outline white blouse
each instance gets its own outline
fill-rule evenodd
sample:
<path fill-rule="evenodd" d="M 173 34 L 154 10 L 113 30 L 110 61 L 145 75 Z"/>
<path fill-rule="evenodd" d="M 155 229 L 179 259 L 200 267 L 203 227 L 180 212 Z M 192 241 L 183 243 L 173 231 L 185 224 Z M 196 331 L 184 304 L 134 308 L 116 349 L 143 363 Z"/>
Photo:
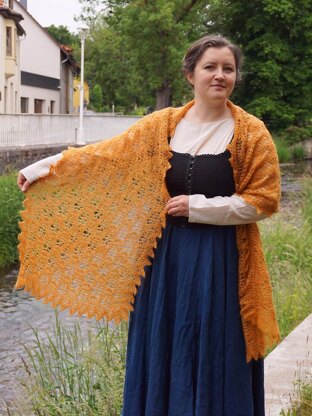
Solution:
<path fill-rule="evenodd" d="M 217 154 L 225 151 L 233 136 L 234 130 L 234 120 L 231 118 L 219 121 L 204 123 L 196 123 L 183 119 L 177 124 L 174 136 L 171 138 L 170 145 L 173 151 L 183 153 L 188 153 L 192 155 L 209 154 Z M 189 195 L 189 222 L 196 223 L 203 223 L 219 225 L 231 225 L 251 223 L 266 218 L 265 214 L 258 214 L 256 208 L 244 201 L 244 199 L 236 195 L 225 197 L 219 196 L 212 198 L 207 198 L 202 194 Z M 30 183 L 49 173 L 50 166 L 62 158 L 62 152 L 55 155 L 41 160 L 25 168 L 20 171 Z"/>
<path fill-rule="evenodd" d="M 226 151 L 226 146 L 230 143 L 234 133 L 234 118 L 230 118 L 219 121 L 203 123 L 196 123 L 183 119 L 178 124 L 176 128 L 175 133 L 170 142 L 170 145 L 173 151 L 183 153 L 188 153 L 192 155 L 211 154 L 218 154 Z M 196 223 L 203 223 L 219 225 L 228 225 L 245 224 L 258 221 L 267 217 L 263 214 L 258 214 L 256 208 L 244 201 L 244 199 L 236 195 L 225 197 L 219 196 L 212 198 L 207 198 L 202 194 L 189 195 L 189 222 Z"/>

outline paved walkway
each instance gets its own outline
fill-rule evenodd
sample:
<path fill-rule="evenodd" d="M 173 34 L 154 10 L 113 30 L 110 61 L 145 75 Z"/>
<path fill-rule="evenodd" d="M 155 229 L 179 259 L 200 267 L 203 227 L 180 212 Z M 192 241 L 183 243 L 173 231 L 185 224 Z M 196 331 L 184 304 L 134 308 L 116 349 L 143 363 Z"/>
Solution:
<path fill-rule="evenodd" d="M 286 410 L 290 405 L 292 398 L 295 397 L 294 392 L 294 382 L 299 379 L 304 380 L 307 375 L 312 376 L 312 314 L 311 314 L 272 351 L 265 359 L 265 378 L 266 416 L 279 416 L 282 409 Z"/>

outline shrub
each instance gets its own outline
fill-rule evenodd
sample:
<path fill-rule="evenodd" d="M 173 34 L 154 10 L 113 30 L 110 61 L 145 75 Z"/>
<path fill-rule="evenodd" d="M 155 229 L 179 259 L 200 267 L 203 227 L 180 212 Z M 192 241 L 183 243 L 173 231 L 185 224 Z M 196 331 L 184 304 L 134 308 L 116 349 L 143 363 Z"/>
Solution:
<path fill-rule="evenodd" d="M 306 158 L 306 151 L 304 147 L 302 145 L 298 144 L 291 148 L 291 152 L 292 158 L 295 162 L 296 161 L 302 160 Z"/>
<path fill-rule="evenodd" d="M 18 249 L 17 251 L 19 228 L 18 223 L 20 219 L 19 213 L 22 208 L 23 195 L 18 188 L 16 184 L 16 174 L 11 174 L 6 176 L 0 176 L 0 269 L 7 267 L 15 263 L 18 259 Z"/>
<path fill-rule="evenodd" d="M 292 157 L 291 152 L 289 148 L 282 140 L 279 139 L 275 141 L 277 152 L 280 164 L 281 163 L 286 163 L 290 161 Z"/>
<path fill-rule="evenodd" d="M 291 126 L 289 127 L 283 131 L 282 136 L 283 140 L 289 145 L 293 145 L 303 141 L 308 140 L 312 138 L 312 133 L 311 128 L 307 127 Z"/>

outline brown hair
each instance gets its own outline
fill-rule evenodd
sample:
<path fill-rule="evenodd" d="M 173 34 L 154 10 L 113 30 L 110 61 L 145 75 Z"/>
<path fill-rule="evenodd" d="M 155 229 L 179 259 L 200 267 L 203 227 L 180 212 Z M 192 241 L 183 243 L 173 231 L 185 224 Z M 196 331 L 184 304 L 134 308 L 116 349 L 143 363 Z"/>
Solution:
<path fill-rule="evenodd" d="M 195 42 L 190 46 L 185 55 L 182 62 L 182 70 L 185 75 L 193 73 L 196 65 L 205 51 L 211 47 L 217 48 L 228 47 L 233 54 L 235 61 L 237 75 L 236 76 L 236 82 L 241 81 L 241 69 L 243 61 L 243 55 L 241 49 L 237 46 L 232 43 L 224 37 L 220 35 L 206 35 Z"/>

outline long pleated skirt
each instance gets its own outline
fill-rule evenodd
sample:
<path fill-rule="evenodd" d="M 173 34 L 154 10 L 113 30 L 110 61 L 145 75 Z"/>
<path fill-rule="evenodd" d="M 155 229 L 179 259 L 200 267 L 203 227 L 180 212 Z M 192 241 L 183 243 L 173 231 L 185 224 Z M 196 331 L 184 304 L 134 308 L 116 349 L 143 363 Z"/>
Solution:
<path fill-rule="evenodd" d="M 122 416 L 264 416 L 263 360 L 246 363 L 246 353 L 239 308 L 237 272 L 238 268 L 238 257 L 235 226 L 207 226 L 195 228 L 174 226 L 169 224 L 165 229 L 157 247 L 152 265 L 146 269 L 146 276 L 138 290 L 134 307 L 130 319 L 123 410 Z"/>

